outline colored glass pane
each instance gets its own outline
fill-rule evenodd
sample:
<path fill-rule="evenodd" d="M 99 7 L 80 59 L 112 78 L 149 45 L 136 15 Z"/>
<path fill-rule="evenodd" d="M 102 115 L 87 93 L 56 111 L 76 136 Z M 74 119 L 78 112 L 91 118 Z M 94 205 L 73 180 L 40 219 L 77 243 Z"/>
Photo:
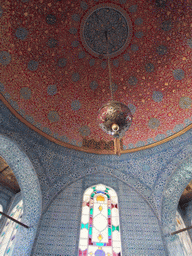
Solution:
<path fill-rule="evenodd" d="M 96 192 L 97 191 L 95 186 L 94 188 L 93 186 L 93 191 Z"/>
<path fill-rule="evenodd" d="M 97 246 L 103 246 L 105 244 L 103 243 L 96 243 Z"/>
<path fill-rule="evenodd" d="M 98 201 L 102 201 L 101 202 L 105 201 L 105 200 L 104 196 L 100 195 L 98 196 L 97 196 L 96 200 Z"/>
<path fill-rule="evenodd" d="M 84 192 L 83 199 L 82 209 L 81 224 L 81 229 L 79 243 L 79 256 L 82 255 L 116 255 L 121 256 L 121 241 L 120 234 L 119 219 L 118 200 L 116 192 L 112 189 L 102 184 L 99 184 L 89 188 Z M 85 235 L 83 231 L 87 230 L 88 236 Z M 83 209 L 83 208 L 88 207 L 89 211 Z"/>
<path fill-rule="evenodd" d="M 95 252 L 95 256 L 105 256 L 105 252 L 102 250 L 98 250 Z"/>
<path fill-rule="evenodd" d="M 82 223 L 81 225 L 81 229 L 85 228 L 88 229 L 88 224 L 89 223 L 85 224 Z"/>
<path fill-rule="evenodd" d="M 116 226 L 116 227 L 112 225 L 112 231 L 116 231 L 115 230 L 119 231 L 119 226 Z"/>

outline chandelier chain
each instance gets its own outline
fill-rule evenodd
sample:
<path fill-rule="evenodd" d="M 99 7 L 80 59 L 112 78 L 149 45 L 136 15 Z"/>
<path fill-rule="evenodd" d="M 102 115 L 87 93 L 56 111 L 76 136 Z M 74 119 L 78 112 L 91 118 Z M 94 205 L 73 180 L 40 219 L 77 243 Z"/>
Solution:
<path fill-rule="evenodd" d="M 108 63 L 109 77 L 109 83 L 111 95 L 111 99 L 113 102 L 113 90 L 112 85 L 111 70 L 110 62 L 109 51 L 109 44 L 107 31 L 105 31 L 105 33 L 107 44 L 107 55 Z"/>

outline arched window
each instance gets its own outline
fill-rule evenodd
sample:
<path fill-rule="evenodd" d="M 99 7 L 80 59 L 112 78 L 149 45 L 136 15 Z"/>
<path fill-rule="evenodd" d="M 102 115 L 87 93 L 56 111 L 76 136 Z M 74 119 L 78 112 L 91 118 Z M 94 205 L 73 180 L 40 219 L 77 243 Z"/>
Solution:
<path fill-rule="evenodd" d="M 88 255 L 97 256 L 118 256 L 122 255 L 119 216 L 118 200 L 116 192 L 113 189 L 102 184 L 98 184 L 89 188 L 84 192 L 82 208 L 81 225 L 79 244 L 79 256 L 84 256 Z"/>
<path fill-rule="evenodd" d="M 8 219 L 7 220 L 0 236 L 0 255 L 5 256 L 10 255 L 8 256 L 12 255 L 13 247 L 14 249 L 15 239 L 16 233 L 19 226 L 18 224 Z M 21 221 L 22 216 L 23 212 L 23 201 L 21 200 L 13 209 L 11 212 L 10 216 L 19 221 Z"/>

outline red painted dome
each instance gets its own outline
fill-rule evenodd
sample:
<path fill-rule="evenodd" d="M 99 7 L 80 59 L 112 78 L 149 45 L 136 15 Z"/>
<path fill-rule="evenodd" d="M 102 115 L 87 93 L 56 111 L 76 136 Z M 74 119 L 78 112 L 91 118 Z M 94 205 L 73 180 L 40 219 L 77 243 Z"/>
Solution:
<path fill-rule="evenodd" d="M 0 54 L 0 65 L 1 69 L 0 86 L 1 98 L 13 112 L 19 118 L 32 128 L 56 142 L 69 147 L 73 145 L 77 149 L 98 152 L 111 147 L 101 146 L 110 144 L 113 138 L 100 129 L 97 122 L 97 117 L 99 109 L 110 100 L 109 78 L 106 57 L 106 43 L 104 37 L 105 30 L 109 32 L 109 46 L 114 99 L 127 105 L 133 114 L 133 121 L 131 126 L 125 134 L 121 143 L 124 150 L 146 146 L 165 139 L 189 126 L 191 122 L 192 110 L 191 106 L 192 102 L 192 37 L 191 33 L 192 13 L 189 1 L 142 1 L 138 0 L 130 1 L 123 0 L 106 2 L 93 0 L 89 1 L 24 0 L 20 1 L 2 0 L 0 8 L 1 35 Z"/>

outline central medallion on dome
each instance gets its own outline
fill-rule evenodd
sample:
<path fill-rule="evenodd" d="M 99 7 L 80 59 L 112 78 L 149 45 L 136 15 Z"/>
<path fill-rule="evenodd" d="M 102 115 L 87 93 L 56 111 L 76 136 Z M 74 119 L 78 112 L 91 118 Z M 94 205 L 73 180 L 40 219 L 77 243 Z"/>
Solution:
<path fill-rule="evenodd" d="M 81 31 L 80 31 L 82 42 L 84 46 L 92 55 L 97 56 L 103 55 L 105 58 L 107 55 L 107 47 L 106 32 L 107 32 L 109 44 L 108 47 L 108 51 L 111 57 L 114 57 L 118 55 L 126 48 L 130 41 L 132 33 L 132 27 L 130 19 L 127 13 L 123 9 L 118 6 L 111 4 L 105 4 L 101 5 L 98 5 L 87 12 L 83 19 L 81 23 Z"/>

